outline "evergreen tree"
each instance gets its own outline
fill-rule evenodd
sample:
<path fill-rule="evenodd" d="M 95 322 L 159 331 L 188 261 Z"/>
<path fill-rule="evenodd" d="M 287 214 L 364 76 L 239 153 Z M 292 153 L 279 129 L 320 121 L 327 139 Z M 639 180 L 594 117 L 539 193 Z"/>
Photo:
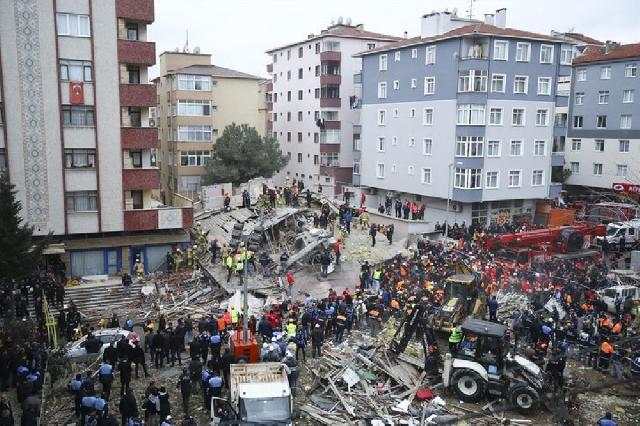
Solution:
<path fill-rule="evenodd" d="M 283 168 L 288 162 L 288 158 L 282 155 L 278 142 L 272 137 L 261 137 L 255 128 L 245 124 L 239 125 L 233 123 L 225 128 L 221 136 L 216 141 L 213 147 L 212 158 L 206 161 L 205 166 L 207 173 L 204 179 L 204 184 L 217 184 L 230 182 L 235 185 L 257 177 L 271 178 L 276 171 Z"/>

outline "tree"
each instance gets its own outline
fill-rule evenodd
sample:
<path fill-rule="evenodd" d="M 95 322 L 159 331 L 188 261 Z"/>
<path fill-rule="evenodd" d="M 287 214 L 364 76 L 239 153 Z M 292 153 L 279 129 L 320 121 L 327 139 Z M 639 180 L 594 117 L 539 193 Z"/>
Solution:
<path fill-rule="evenodd" d="M 233 123 L 226 127 L 214 145 L 212 157 L 206 161 L 205 166 L 207 173 L 204 179 L 205 184 L 231 183 L 235 185 L 257 177 L 271 178 L 275 172 L 283 168 L 288 162 L 288 158 L 283 156 L 277 141 L 271 137 L 261 137 L 255 128 L 245 124 L 239 125 Z"/>

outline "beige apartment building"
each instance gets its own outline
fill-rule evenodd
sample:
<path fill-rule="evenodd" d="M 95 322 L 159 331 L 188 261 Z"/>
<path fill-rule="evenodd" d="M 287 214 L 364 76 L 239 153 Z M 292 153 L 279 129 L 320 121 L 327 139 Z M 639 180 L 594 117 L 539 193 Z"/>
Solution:
<path fill-rule="evenodd" d="M 203 177 L 206 173 L 204 166 L 206 159 L 211 157 L 213 145 L 226 126 L 232 123 L 247 124 L 256 128 L 261 135 L 265 135 L 267 110 L 264 80 L 259 77 L 211 64 L 211 54 L 179 52 L 165 52 L 160 55 L 160 76 L 154 80 L 157 91 L 157 116 L 161 149 L 160 158 L 162 195 L 165 202 L 180 204 L 184 198 L 198 199 Z"/>

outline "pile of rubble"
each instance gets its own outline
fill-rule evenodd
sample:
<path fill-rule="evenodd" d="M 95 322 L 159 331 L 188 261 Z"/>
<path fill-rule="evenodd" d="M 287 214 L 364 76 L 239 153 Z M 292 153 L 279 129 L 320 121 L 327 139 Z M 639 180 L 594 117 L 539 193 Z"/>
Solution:
<path fill-rule="evenodd" d="M 511 292 L 505 292 L 501 290 L 496 293 L 496 299 L 498 303 L 497 319 L 501 322 L 508 321 L 516 310 L 522 312 L 526 310 L 530 304 L 527 296 L 523 293 Z"/>

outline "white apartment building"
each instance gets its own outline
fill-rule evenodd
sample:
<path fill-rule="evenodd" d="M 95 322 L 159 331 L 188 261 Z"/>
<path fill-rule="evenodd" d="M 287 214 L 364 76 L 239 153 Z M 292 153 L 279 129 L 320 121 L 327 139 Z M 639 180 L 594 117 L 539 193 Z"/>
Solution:
<path fill-rule="evenodd" d="M 267 65 L 267 71 L 272 74 L 271 100 L 272 118 L 267 128 L 279 142 L 283 153 L 291 158 L 288 164 L 274 179 L 280 186 L 287 179 L 302 180 L 306 186 L 329 195 L 341 193 L 343 187 L 352 184 L 354 175 L 358 178 L 359 169 L 354 170 L 354 149 L 359 151 L 360 124 L 361 86 L 354 84 L 354 75 L 359 75 L 361 68 L 361 59 L 352 57 L 355 53 L 378 47 L 397 40 L 398 38 L 364 30 L 362 25 L 353 26 L 348 19 L 346 25 L 340 21 L 317 35 L 311 34 L 304 40 L 278 47 L 267 51 L 271 58 L 271 63 Z"/>

